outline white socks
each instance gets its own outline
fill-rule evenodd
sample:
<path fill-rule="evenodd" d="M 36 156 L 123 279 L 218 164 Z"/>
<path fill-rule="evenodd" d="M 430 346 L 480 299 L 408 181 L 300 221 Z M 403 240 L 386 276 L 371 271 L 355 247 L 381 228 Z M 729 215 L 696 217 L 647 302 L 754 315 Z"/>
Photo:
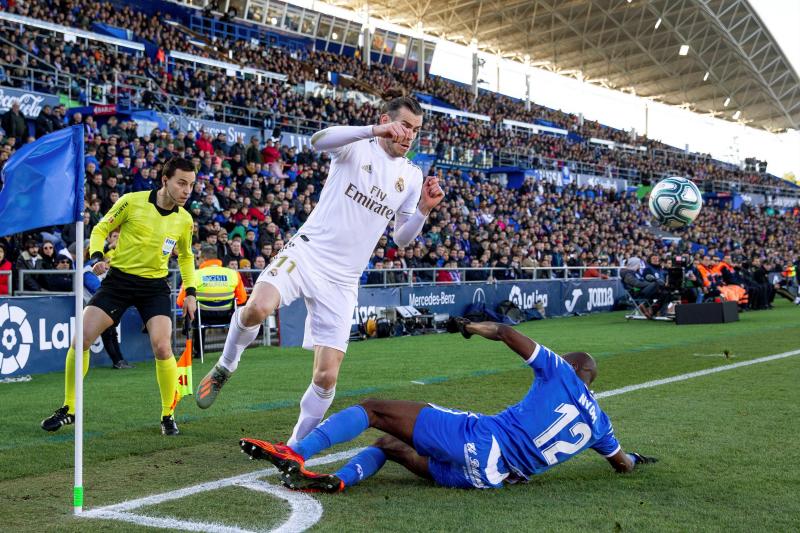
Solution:
<path fill-rule="evenodd" d="M 232 316 L 230 325 L 223 351 L 218 363 L 220 365 L 232 373 L 237 369 L 242 352 L 254 341 L 257 336 L 260 326 L 260 324 L 247 328 L 240 323 L 239 316 L 241 312 L 241 307 Z"/>
<path fill-rule="evenodd" d="M 335 395 L 335 387 L 331 389 L 324 389 L 316 385 L 312 382 L 304 394 L 301 400 L 300 405 L 301 410 L 298 421 L 294 428 L 293 432 L 287 443 L 288 446 L 292 447 L 309 434 L 322 420 L 326 412 L 332 403 Z"/>

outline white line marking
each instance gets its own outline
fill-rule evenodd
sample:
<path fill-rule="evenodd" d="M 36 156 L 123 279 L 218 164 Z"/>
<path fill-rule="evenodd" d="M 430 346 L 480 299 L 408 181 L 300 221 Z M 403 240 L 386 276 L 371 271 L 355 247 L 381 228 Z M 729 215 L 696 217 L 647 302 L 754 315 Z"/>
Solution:
<path fill-rule="evenodd" d="M 800 354 L 800 350 L 794 350 L 777 354 L 712 368 L 683 374 L 671 377 L 646 382 L 599 393 L 595 395 L 597 399 L 619 395 L 625 393 L 658 386 L 671 383 L 683 381 L 694 378 L 756 364 L 785 358 Z"/>
<path fill-rule="evenodd" d="M 123 521 L 133 523 L 142 526 L 147 526 L 155 528 L 172 529 L 191 531 L 222 533 L 258 533 L 252 531 L 220 524 L 196 521 L 188 521 L 172 518 L 155 517 L 125 512 L 109 511 L 105 511 L 97 513 L 92 510 L 91 518 L 105 519 Z M 80 516 L 90 516 L 86 513 Z"/>
<path fill-rule="evenodd" d="M 109 511 L 129 511 L 140 507 L 154 505 L 177 499 L 183 498 L 198 493 L 213 490 L 228 486 L 245 484 L 266 476 L 277 474 L 277 468 L 271 467 L 262 470 L 196 485 L 160 494 L 153 495 L 86 511 L 80 515 L 84 517 L 93 518 L 94 514 Z M 364 448 L 358 448 L 323 456 L 309 460 L 306 464 L 310 466 L 321 465 L 348 459 L 359 452 Z"/>
<path fill-rule="evenodd" d="M 318 501 L 304 493 L 290 490 L 283 487 L 272 485 L 263 481 L 256 481 L 240 485 L 251 489 L 267 493 L 287 501 L 291 507 L 291 514 L 281 527 L 273 530 L 276 533 L 299 533 L 311 527 L 321 519 L 323 512 L 322 506 Z"/>
<path fill-rule="evenodd" d="M 276 487 L 274 493 L 271 485 L 257 480 L 258 478 L 274 474 L 278 471 L 273 467 L 249 473 L 166 492 L 86 511 L 80 517 L 102 519 L 119 520 L 156 528 L 177 529 L 188 531 L 202 531 L 212 533 L 254 533 L 243 529 L 212 523 L 153 517 L 127 512 L 144 506 L 149 506 L 232 485 L 238 485 L 255 490 L 260 490 L 278 496 L 277 490 L 286 490 Z M 599 399 L 615 396 L 639 390 L 646 389 L 747 366 L 782 359 L 800 354 L 800 349 L 739 362 L 628 386 L 598 393 L 594 396 Z M 320 457 L 310 460 L 306 464 L 310 466 L 322 465 L 348 459 L 364 449 L 358 448 Z M 289 519 L 278 529 L 281 533 L 301 531 L 314 525 L 321 518 L 322 510 L 320 506 L 318 516 L 312 520 L 304 521 L 304 526 L 292 521 L 295 509 L 291 502 L 293 512 Z"/>
<path fill-rule="evenodd" d="M 410 382 L 413 384 L 421 385 L 425 385 L 425 383 L 421 381 L 413 380 Z"/>

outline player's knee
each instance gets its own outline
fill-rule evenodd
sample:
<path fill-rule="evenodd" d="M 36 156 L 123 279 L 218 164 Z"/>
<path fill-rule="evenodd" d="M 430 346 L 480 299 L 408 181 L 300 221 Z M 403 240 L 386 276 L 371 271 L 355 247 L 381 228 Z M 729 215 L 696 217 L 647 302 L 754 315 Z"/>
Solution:
<path fill-rule="evenodd" d="M 359 405 L 364 409 L 368 416 L 371 427 L 375 427 L 377 423 L 381 416 L 381 405 L 383 401 L 378 399 L 373 398 L 369 398 L 362 401 Z"/>
<path fill-rule="evenodd" d="M 313 383 L 319 387 L 328 390 L 332 389 L 336 386 L 338 375 L 338 370 L 318 369 L 314 372 L 313 379 Z"/>
<path fill-rule="evenodd" d="M 153 345 L 154 356 L 158 359 L 166 359 L 173 356 L 172 350 L 171 343 L 167 341 L 168 342 L 159 342 Z"/>
<path fill-rule="evenodd" d="M 250 327 L 262 323 L 274 311 L 268 302 L 254 300 L 250 300 L 246 306 L 242 318 L 243 326 Z"/>
<path fill-rule="evenodd" d="M 389 460 L 405 465 L 412 461 L 416 453 L 411 447 L 395 437 L 390 435 L 382 435 L 372 446 L 381 449 Z"/>

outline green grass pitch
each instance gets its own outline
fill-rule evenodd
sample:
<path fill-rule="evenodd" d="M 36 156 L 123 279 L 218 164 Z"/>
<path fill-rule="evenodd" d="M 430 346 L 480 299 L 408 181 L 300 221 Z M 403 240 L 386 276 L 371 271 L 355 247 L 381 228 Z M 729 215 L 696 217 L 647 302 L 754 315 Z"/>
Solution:
<path fill-rule="evenodd" d="M 800 431 L 797 409 L 800 355 L 600 399 L 624 448 L 659 457 L 660 462 L 629 475 L 616 475 L 602 458 L 590 451 L 526 483 L 494 491 L 466 491 L 437 488 L 391 463 L 375 477 L 341 495 L 317 496 L 324 512 L 314 531 L 533 531 L 723 531 L 800 531 L 800 448 L 795 437 Z M 311 353 L 298 349 L 250 349 L 213 408 L 202 412 L 186 397 L 177 408 L 181 436 L 167 439 L 159 434 L 159 400 L 153 364 L 141 363 L 133 370 L 92 369 L 86 379 L 85 506 L 90 509 L 268 468 L 268 463 L 247 461 L 236 445 L 242 435 L 285 441 L 296 418 L 299 400 L 311 376 Z M 800 309 L 780 301 L 775 310 L 742 314 L 738 324 L 679 327 L 669 323 L 626 322 L 621 312 L 526 323 L 518 330 L 558 351 L 587 350 L 597 358 L 600 371 L 593 388 L 598 392 L 793 350 L 800 349 Z M 482 412 L 495 412 L 523 397 L 533 374 L 501 343 L 444 334 L 353 343 L 343 364 L 334 411 L 370 396 L 425 401 Z M 0 531 L 144 531 L 153 529 L 126 522 L 72 517 L 71 508 L 73 427 L 47 435 L 38 423 L 62 402 L 63 375 L 35 376 L 31 382 L 0 385 Z M 132 510 L 139 515 L 264 530 L 282 525 L 291 513 L 285 500 L 239 486 L 230 486 Z M 370 431 L 357 441 L 331 450 L 336 453 L 370 443 L 379 433 Z M 216 359 L 215 355 L 194 368 L 195 384 Z M 317 470 L 334 470 L 340 462 Z M 276 475 L 263 480 L 277 485 Z"/>

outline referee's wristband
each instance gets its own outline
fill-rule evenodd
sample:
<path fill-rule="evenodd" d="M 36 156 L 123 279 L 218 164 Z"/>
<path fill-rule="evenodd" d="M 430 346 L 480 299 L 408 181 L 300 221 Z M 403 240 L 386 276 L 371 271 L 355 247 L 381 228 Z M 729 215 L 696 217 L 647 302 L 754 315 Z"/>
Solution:
<path fill-rule="evenodd" d="M 196 288 L 194 287 L 189 287 L 185 288 L 185 295 L 188 296 L 194 296 L 196 299 Z"/>
<path fill-rule="evenodd" d="M 99 261 L 103 261 L 104 260 L 104 256 L 103 252 L 99 251 L 93 252 L 90 259 Z"/>

